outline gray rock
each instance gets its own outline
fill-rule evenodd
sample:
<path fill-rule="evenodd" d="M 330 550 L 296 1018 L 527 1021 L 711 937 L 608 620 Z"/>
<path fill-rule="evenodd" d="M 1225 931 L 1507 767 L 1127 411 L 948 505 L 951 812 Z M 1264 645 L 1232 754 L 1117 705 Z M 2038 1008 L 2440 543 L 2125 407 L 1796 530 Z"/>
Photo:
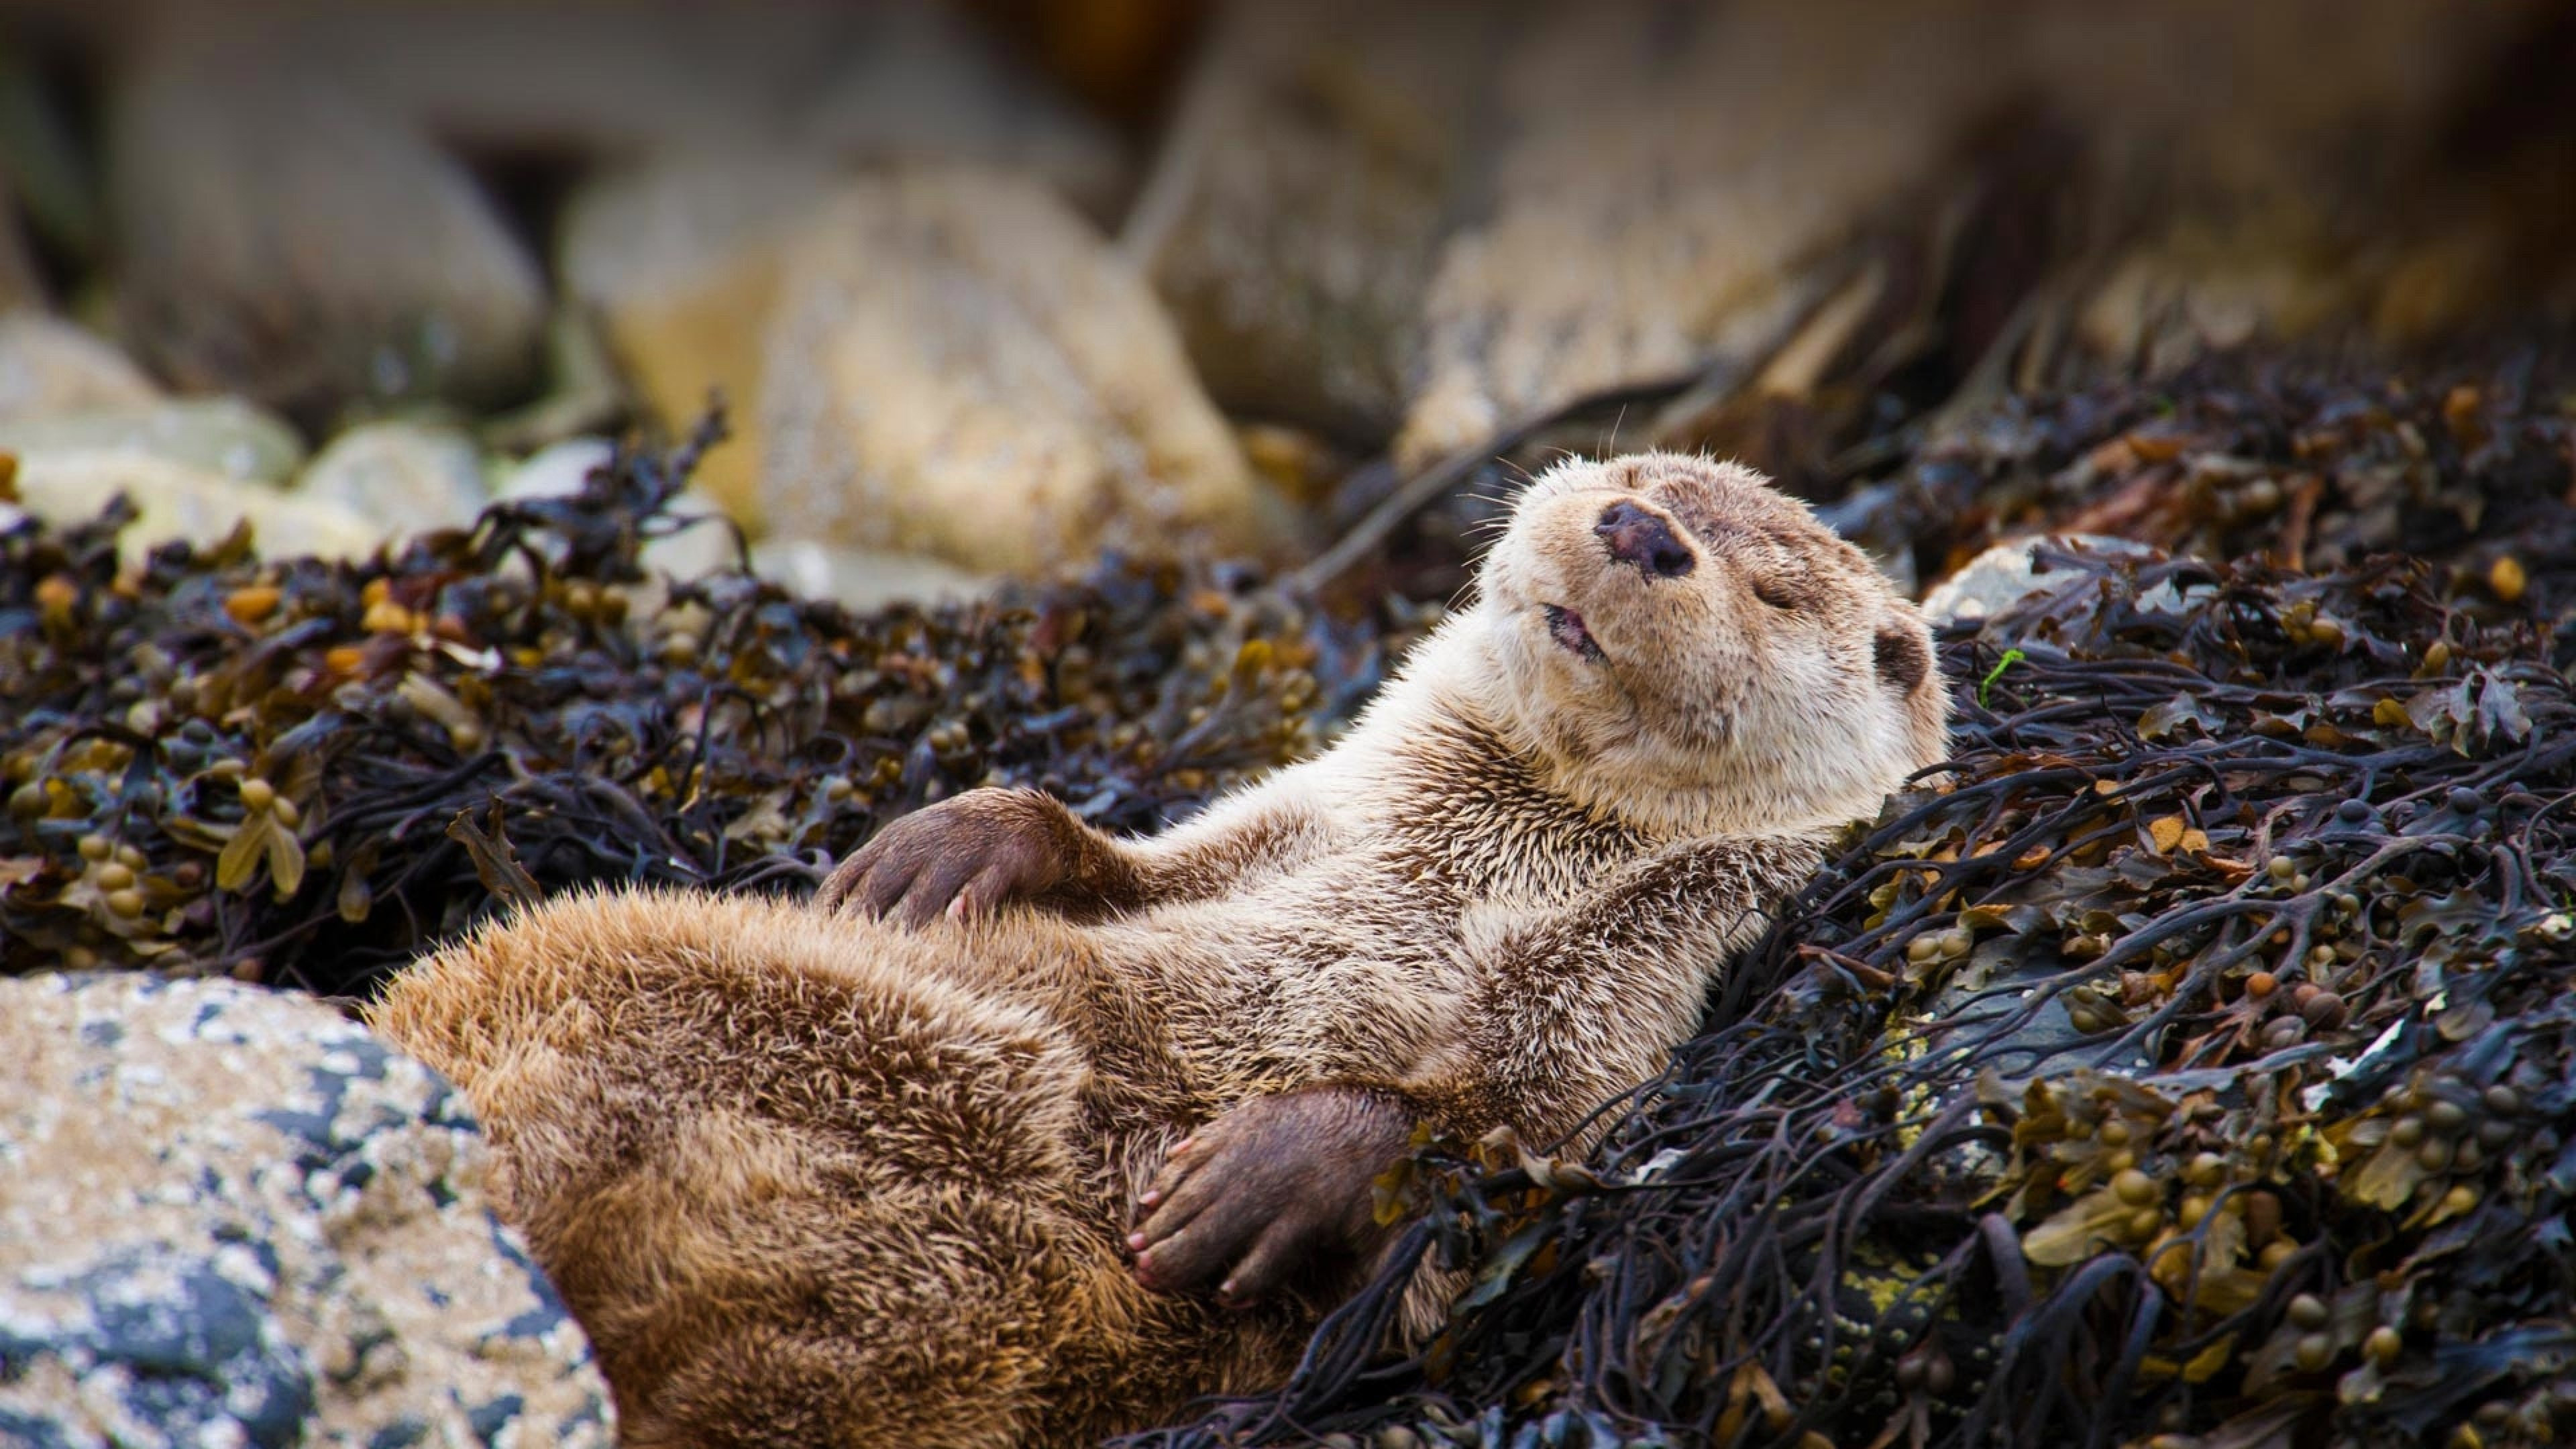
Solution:
<path fill-rule="evenodd" d="M 0 307 L 15 309 L 41 308 L 47 302 L 46 291 L 15 214 L 8 188 L 0 184 Z"/>
<path fill-rule="evenodd" d="M 643 562 L 677 580 L 690 581 L 739 562 L 734 533 L 723 524 L 724 511 L 693 485 L 674 498 L 667 515 L 676 520 L 704 520 L 648 542 L 642 553 Z M 605 438 L 583 437 L 552 444 L 534 454 L 503 475 L 495 492 L 496 502 L 567 496 L 579 492 L 591 473 L 606 466 L 614 455 L 614 445 Z M 638 603 L 639 613 L 656 607 Z"/>
<path fill-rule="evenodd" d="M 1128 160 L 1109 131 L 1055 91 L 1046 78 L 1017 69 L 946 6 L 881 5 L 865 11 L 869 22 L 810 100 L 799 106 L 792 134 L 804 146 L 858 162 L 985 165 L 1040 179 L 1094 218 L 1111 216 L 1132 186 Z"/>
<path fill-rule="evenodd" d="M 353 398 L 447 397 L 485 401 L 523 388 L 534 370 L 547 309 L 541 270 L 460 163 L 365 93 L 284 58 L 254 35 L 217 34 L 206 16 L 180 24 L 121 77 L 110 99 L 110 180 L 125 331 L 158 370 L 185 388 L 244 393 L 274 406 L 321 411 Z"/>
<path fill-rule="evenodd" d="M 101 409 L 147 409 L 161 400 L 161 390 L 117 346 L 77 325 L 37 310 L 20 310 L 0 315 L 0 422 Z"/>
<path fill-rule="evenodd" d="M 0 980 L 0 1197 L 0 1439 L 37 1445 L 611 1444 L 611 1402 L 580 1329 L 487 1202 L 488 1149 L 444 1080 L 316 1000 L 217 981 L 178 981 L 125 973 Z"/>
<path fill-rule="evenodd" d="M 388 540 L 430 530 L 470 527 L 490 498 L 474 439 L 459 429 L 402 422 L 382 422 L 353 428 L 331 441 L 305 470 L 296 487 L 299 496 L 345 504 L 376 524 Z"/>
<path fill-rule="evenodd" d="M 293 428 L 264 410 L 235 398 L 213 397 L 147 401 L 0 421 L 0 450 L 17 454 L 23 463 L 44 456 L 107 452 L 144 454 L 204 473 L 231 479 L 281 484 L 293 476 L 306 459 L 303 443 Z"/>
<path fill-rule="evenodd" d="M 807 539 L 773 539 L 754 546 L 750 554 L 754 571 L 807 597 L 835 601 L 855 612 L 868 613 L 896 604 L 924 605 L 970 600 L 990 591 L 995 581 L 928 558 L 832 546 Z"/>
<path fill-rule="evenodd" d="M 1930 590 L 1921 602 L 1925 614 L 1936 626 L 1989 618 L 2072 580 L 2068 575 L 2052 578 L 2040 568 L 2035 551 L 2042 544 L 2104 555 L 2154 557 L 2162 551 L 2135 541 L 2096 533 L 2046 536 L 2034 535 L 1992 545 Z"/>
<path fill-rule="evenodd" d="M 1393 5 L 1357 0 L 1290 6 L 1246 2 L 1228 6 L 1192 75 L 1180 110 L 1121 240 L 1173 311 L 1193 360 L 1213 396 L 1235 413 L 1286 420 L 1364 442 L 1382 441 L 1396 426 L 1418 349 L 1425 296 L 1504 28 L 1491 11 L 1457 4 Z"/>
<path fill-rule="evenodd" d="M 274 62 L 290 55 L 437 135 L 547 154 L 630 158 L 704 147 L 736 151 L 819 149 L 849 161 L 976 161 L 1037 174 L 1088 205 L 1113 199 L 1126 179 L 1115 142 L 942 4 L 708 4 L 683 0 L 638 0 L 634 3 L 461 6 L 442 0 L 373 0 L 367 5 L 307 5 L 278 25 L 266 42 Z"/>

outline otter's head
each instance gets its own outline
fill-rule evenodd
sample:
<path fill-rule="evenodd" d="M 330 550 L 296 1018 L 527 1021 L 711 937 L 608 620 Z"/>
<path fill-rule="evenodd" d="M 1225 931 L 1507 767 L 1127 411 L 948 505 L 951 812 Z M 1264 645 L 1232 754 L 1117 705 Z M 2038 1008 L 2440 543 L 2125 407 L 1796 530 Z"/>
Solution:
<path fill-rule="evenodd" d="M 1948 701 L 1925 621 L 1863 555 L 1749 468 L 1695 457 L 1655 454 L 1557 465 L 1527 488 L 1479 575 L 1479 597 L 1462 624 L 1482 636 L 1496 676 L 1486 698 L 1505 734 L 1577 797 L 1693 830 L 1795 828 L 1868 816 L 1912 772 L 1945 756 Z"/>

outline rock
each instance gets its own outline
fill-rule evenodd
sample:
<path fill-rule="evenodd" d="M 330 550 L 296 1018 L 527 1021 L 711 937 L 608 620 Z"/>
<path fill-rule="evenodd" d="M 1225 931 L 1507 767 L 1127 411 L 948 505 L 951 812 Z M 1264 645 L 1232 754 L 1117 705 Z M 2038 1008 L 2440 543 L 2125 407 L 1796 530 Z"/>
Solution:
<path fill-rule="evenodd" d="M 699 520 L 645 544 L 643 562 L 680 581 L 693 580 L 740 562 L 734 533 L 724 525 L 725 511 L 693 484 L 680 492 L 669 509 L 670 520 Z M 500 502 L 567 496 L 578 493 L 591 473 L 608 465 L 616 446 L 604 438 L 577 438 L 554 444 L 529 457 L 503 477 L 493 497 Z"/>
<path fill-rule="evenodd" d="M 2493 69 L 2538 13 L 2524 3 L 2430 11 L 2402 0 L 2286 0 L 2254 7 L 2209 0 L 2174 0 L 2161 6 L 2033 10 L 2016 38 L 2033 52 L 2027 71 L 2046 106 L 2087 124 L 2085 181 L 2107 213 L 2125 218 L 2073 308 L 2073 338 L 2094 356 L 2164 375 L 2211 351 L 2298 339 L 2328 328 L 2368 328 L 2391 345 L 2418 344 L 2496 307 L 2528 312 L 2510 226 L 2488 210 L 2494 191 L 2454 185 L 2463 175 L 2447 140 L 2463 122 L 2462 99 L 2494 89 Z M 2184 69 L 2197 77 L 2187 99 L 2169 81 Z"/>
<path fill-rule="evenodd" d="M 540 269 L 459 162 L 361 92 L 267 52 L 257 32 L 214 33 L 220 19 L 181 20 L 119 83 L 110 99 L 110 180 L 126 332 L 159 370 L 187 389 L 236 391 L 293 411 L 326 411 L 350 399 L 436 397 L 483 401 L 506 397 L 530 381 L 547 309 Z"/>
<path fill-rule="evenodd" d="M 116 346 L 75 324 L 36 310 L 20 310 L 0 315 L 0 422 L 96 409 L 144 410 L 161 401 L 161 390 Z"/>
<path fill-rule="evenodd" d="M 750 531 L 760 532 L 758 399 L 762 340 L 776 292 L 781 258 L 797 228 L 839 181 L 833 167 L 749 148 L 668 158 L 606 174 L 585 184 L 568 203 L 560 232 L 557 268 L 565 291 L 596 314 L 614 358 L 661 422 L 676 434 L 691 425 L 717 391 L 727 399 L 732 438 L 709 452 L 692 479 Z"/>
<path fill-rule="evenodd" d="M 384 422 L 358 426 L 333 439 L 303 472 L 295 491 L 300 497 L 342 503 L 375 523 L 389 539 L 427 531 L 471 527 L 489 498 L 478 449 L 471 436 L 459 429 L 402 422 Z"/>
<path fill-rule="evenodd" d="M 438 1076 L 314 999 L 231 984 L 121 973 L 0 979 L 0 1197 L 0 1439 L 43 1445 L 613 1443 L 610 1398 L 580 1329 L 490 1205 L 489 1151 L 457 1097 Z"/>
<path fill-rule="evenodd" d="M 565 440 L 539 450 L 502 474 L 493 491 L 494 501 L 511 501 L 569 496 L 580 492 L 590 474 L 606 467 L 616 452 L 614 443 L 606 438 L 584 437 Z"/>
<path fill-rule="evenodd" d="M 252 526 L 256 546 L 263 556 L 350 559 L 367 556 L 384 538 L 382 526 L 342 503 L 284 493 L 266 484 L 243 481 L 134 449 L 99 448 L 35 453 L 22 457 L 14 480 L 21 507 L 36 516 L 60 525 L 94 518 L 119 493 L 139 509 L 139 516 L 118 538 L 120 557 L 132 562 L 162 544 L 179 540 L 206 547 L 224 539 L 243 521 Z"/>
<path fill-rule="evenodd" d="M 764 507 L 774 532 L 867 548 L 934 555 L 976 572 L 1028 573 L 1091 556 L 1104 544 L 1170 549 L 1190 544 L 1277 557 L 1294 546 L 1286 508 L 1256 483 L 1228 428 L 1198 386 L 1171 324 L 1141 279 L 1072 211 L 1037 183 L 976 171 L 938 169 L 854 183 L 802 235 L 787 264 L 764 360 L 760 418 Z"/>
<path fill-rule="evenodd" d="M 2149 545 L 2109 535 L 2079 533 L 2047 536 L 2034 535 L 1992 545 L 1930 590 L 1921 601 L 1926 616 L 1937 626 L 1980 620 L 2004 612 L 2025 600 L 2049 592 L 2052 585 L 2039 565 L 2035 550 L 2041 545 L 2105 555 L 2152 557 L 2162 552 Z"/>
<path fill-rule="evenodd" d="M 982 165 L 1041 180 L 1093 218 L 1111 218 L 1131 187 L 1129 164 L 1112 135 L 1058 94 L 1045 77 L 1018 70 L 949 9 L 927 5 L 889 5 L 867 11 L 871 27 L 848 48 L 847 57 L 800 111 L 793 134 L 802 145 L 851 161 Z"/>
<path fill-rule="evenodd" d="M 869 613 L 897 604 L 925 605 L 969 600 L 989 592 L 994 582 L 930 558 L 833 546 L 806 539 L 773 539 L 754 546 L 751 557 L 754 571 L 809 598 L 833 600 L 856 613 Z"/>
<path fill-rule="evenodd" d="M 461 7 L 443 0 L 386 0 L 361 6 L 308 6 L 270 34 L 270 53 L 293 56 L 435 135 L 537 155 L 636 158 L 706 147 L 736 153 L 819 151 L 844 161 L 969 161 L 1008 166 L 1043 178 L 1089 206 L 1114 201 L 1125 186 L 1125 167 L 1115 142 L 946 6 L 933 4 L 819 5 L 800 3 L 708 6 L 687 0 Z"/>
<path fill-rule="evenodd" d="M 1733 365 L 1752 368 L 1833 285 L 1835 260 L 1891 209 L 1915 216 L 1955 168 L 1947 164 L 1992 94 L 2010 82 L 1988 62 L 2012 12 L 1996 4 L 1889 10 L 1757 0 L 1715 8 L 1623 3 L 1542 8 L 1489 85 L 1504 107 L 1489 204 L 1445 243 L 1427 301 L 1424 372 L 1395 447 L 1408 468 L 1483 442 L 1506 426 L 1601 391 Z"/>
<path fill-rule="evenodd" d="M 1397 425 L 1419 348 L 1424 302 L 1479 101 L 1490 82 L 1500 31 L 1491 14 L 1457 5 L 1401 6 L 1334 0 L 1321 5 L 1232 4 L 1220 19 L 1121 241 L 1171 308 L 1207 389 L 1232 412 L 1302 423 L 1362 444 L 1381 444 Z"/>
<path fill-rule="evenodd" d="M 233 479 L 282 483 L 294 476 L 305 460 L 305 447 L 294 429 L 270 413 L 234 398 L 175 399 L 0 421 L 0 450 L 18 455 L 23 463 L 44 455 L 107 451 L 146 454 L 198 471 Z"/>
<path fill-rule="evenodd" d="M 5 181 L 0 181 L 0 308 L 13 311 L 41 309 L 47 302 L 46 290 L 17 218 L 13 197 Z"/>

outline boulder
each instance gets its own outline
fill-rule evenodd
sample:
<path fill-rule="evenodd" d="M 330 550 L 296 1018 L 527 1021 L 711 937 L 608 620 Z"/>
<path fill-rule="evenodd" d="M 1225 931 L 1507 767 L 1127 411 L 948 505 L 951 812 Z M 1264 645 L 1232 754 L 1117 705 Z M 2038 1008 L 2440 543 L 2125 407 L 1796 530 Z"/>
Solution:
<path fill-rule="evenodd" d="M 2071 574 L 2049 579 L 2037 555 L 2041 547 L 2105 556 L 2151 558 L 2162 552 L 2149 545 L 2109 535 L 2074 533 L 2054 535 L 2030 535 L 1991 545 L 1932 588 L 1922 599 L 1922 610 L 1936 627 L 1982 620 L 2003 613 L 2026 600 L 2045 594 L 2059 584 L 2081 582 L 2090 576 Z"/>
<path fill-rule="evenodd" d="M 2208 352 L 2364 327 L 2390 345 L 2415 345 L 2498 309 L 2528 314 L 2528 265 L 2495 187 L 2470 184 L 2456 153 L 2466 100 L 2494 89 L 2493 68 L 2534 25 L 2538 7 L 2521 2 L 2432 11 L 2402 0 L 2283 0 L 2256 7 L 2211 0 L 2174 0 L 2161 6 L 2034 10 L 2017 39 L 2033 53 L 2027 70 L 2047 107 L 2086 122 L 2085 184 L 2101 194 L 2094 207 L 2123 221 L 2073 306 L 2072 339 L 2093 356 L 2167 375 Z M 2484 161 L 2499 175 L 2518 166 L 2509 149 Z M 2188 70 L 2195 84 L 2177 89 L 2170 78 Z"/>
<path fill-rule="evenodd" d="M 1139 275 L 1063 202 L 1036 182 L 976 170 L 933 169 L 853 182 L 801 235 L 785 270 L 764 358 L 761 406 L 763 505 L 773 532 L 866 548 L 934 555 L 976 572 L 1028 573 L 1090 557 L 1105 545 L 1280 555 L 1294 548 L 1286 508 L 1256 482 L 1229 429 L 1199 386 L 1172 325 Z"/>
<path fill-rule="evenodd" d="M 667 515 L 668 521 L 699 520 L 646 543 L 641 561 L 676 580 L 690 581 L 740 562 L 734 531 L 725 525 L 725 511 L 693 484 L 674 497 Z M 586 437 L 566 440 L 541 449 L 501 476 L 493 501 L 504 502 L 568 496 L 579 492 L 592 473 L 609 465 L 616 446 L 606 438 Z M 653 606 L 639 606 L 639 612 L 650 612 Z"/>
<path fill-rule="evenodd" d="M 1363 444 L 1381 444 L 1398 423 L 1419 345 L 1425 296 L 1502 33 L 1491 14 L 1461 5 L 1392 6 L 1359 0 L 1312 5 L 1232 4 L 1220 18 L 1121 240 L 1171 309 L 1206 387 L 1229 411 L 1299 423 Z"/>
<path fill-rule="evenodd" d="M 0 309 L 41 309 L 47 303 L 47 291 L 18 219 L 12 188 L 0 181 Z"/>
<path fill-rule="evenodd" d="M 639 157 L 710 147 L 750 157 L 772 150 L 817 150 L 843 161 L 966 161 L 1009 166 L 1048 181 L 1089 208 L 1109 206 L 1126 186 L 1125 163 L 1114 140 L 945 4 L 818 5 L 795 0 L 712 6 L 685 0 L 461 7 L 445 0 L 382 0 L 371 4 L 303 6 L 267 44 L 435 134 L 477 145 L 544 155 Z"/>
<path fill-rule="evenodd" d="M 974 599 L 992 589 L 993 581 L 930 558 L 834 546 L 807 539 L 780 538 L 753 546 L 751 558 L 754 571 L 807 597 L 834 601 L 856 613 L 871 613 L 897 604 L 926 605 Z"/>
<path fill-rule="evenodd" d="M 1044 77 L 1015 67 L 950 7 L 907 3 L 864 10 L 869 23 L 812 95 L 798 106 L 791 133 L 799 144 L 841 159 L 866 163 L 984 165 L 1043 181 L 1095 220 L 1113 217 L 1133 186 L 1129 160 L 1109 130 L 1077 108 Z"/>
<path fill-rule="evenodd" d="M 217 17 L 180 22 L 120 78 L 110 98 L 108 166 L 126 333 L 161 372 L 185 388 L 242 392 L 271 405 L 318 413 L 355 398 L 449 397 L 478 402 L 508 396 L 530 381 L 548 305 L 540 269 L 462 165 L 365 93 L 274 52 L 260 32 L 216 33 Z"/>
<path fill-rule="evenodd" d="M 28 416 L 0 423 L 0 450 L 17 455 L 23 463 L 45 456 L 109 451 L 147 455 L 205 473 L 237 480 L 279 484 L 294 476 L 305 460 L 304 444 L 294 429 L 272 414 L 234 398 L 210 397 L 96 406 L 78 411 Z"/>
<path fill-rule="evenodd" d="M 1445 243 L 1427 299 L 1424 367 L 1395 450 L 1409 468 L 1486 441 L 1502 428 L 1595 393 L 1727 367 L 1754 368 L 1834 286 L 1836 260 L 1889 212 L 1920 225 L 1925 196 L 1954 174 L 1957 146 L 2007 84 L 1990 60 L 2011 29 L 2007 8 L 1983 3 L 1918 11 L 1757 0 L 1721 7 L 1675 7 L 1644 0 L 1540 8 L 1489 85 L 1503 107 L 1489 196 Z"/>
<path fill-rule="evenodd" d="M 382 525 L 340 501 L 290 495 L 264 483 L 247 482 L 137 449 L 101 448 L 33 453 L 21 458 L 14 478 L 20 508 L 57 526 L 96 517 L 115 496 L 123 495 L 138 508 L 139 517 L 117 538 L 120 556 L 131 563 L 164 543 L 180 541 L 206 547 L 224 539 L 245 521 L 252 527 L 256 549 L 266 557 L 313 556 L 328 559 L 355 559 L 369 554 L 385 538 Z"/>
<path fill-rule="evenodd" d="M 0 1181 L 0 1439 L 30 1444 L 611 1444 L 611 1401 L 582 1332 L 491 1205 L 488 1148 L 446 1082 L 315 999 L 232 984 L 121 973 L 0 979 Z"/>
<path fill-rule="evenodd" d="M 334 438 L 304 471 L 295 490 L 299 497 L 343 504 L 373 521 L 388 539 L 426 531 L 470 527 L 490 498 L 478 448 L 471 436 L 459 429 L 404 422 L 381 422 L 356 427 Z"/>
<path fill-rule="evenodd" d="M 584 184 L 568 202 L 559 235 L 558 272 L 566 294 L 595 314 L 612 355 L 652 413 L 675 433 L 689 427 L 717 392 L 727 400 L 731 439 L 709 452 L 692 479 L 750 531 L 760 531 L 758 395 L 763 334 L 776 292 L 781 259 L 798 226 L 835 187 L 839 174 L 822 160 L 747 148 L 672 156 L 611 171 Z"/>
<path fill-rule="evenodd" d="M 78 325 L 37 310 L 23 309 L 0 315 L 0 422 L 103 409 L 131 411 L 146 410 L 161 400 L 161 390 L 119 348 Z"/>

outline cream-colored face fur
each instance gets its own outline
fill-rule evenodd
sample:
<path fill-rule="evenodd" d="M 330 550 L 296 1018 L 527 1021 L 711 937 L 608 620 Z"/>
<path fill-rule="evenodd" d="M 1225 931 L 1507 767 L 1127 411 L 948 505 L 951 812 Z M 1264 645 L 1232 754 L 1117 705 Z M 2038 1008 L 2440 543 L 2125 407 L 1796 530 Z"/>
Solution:
<path fill-rule="evenodd" d="M 1618 799 L 1648 790 L 1707 796 L 1720 817 L 1796 824 L 1866 815 L 1909 774 L 1944 757 L 1948 703 L 1924 620 L 1864 556 L 1750 469 L 1697 457 L 1655 454 L 1557 465 L 1532 483 L 1482 567 L 1468 626 L 1482 631 L 1502 676 L 1494 699 L 1507 727 L 1595 798 Z"/>

